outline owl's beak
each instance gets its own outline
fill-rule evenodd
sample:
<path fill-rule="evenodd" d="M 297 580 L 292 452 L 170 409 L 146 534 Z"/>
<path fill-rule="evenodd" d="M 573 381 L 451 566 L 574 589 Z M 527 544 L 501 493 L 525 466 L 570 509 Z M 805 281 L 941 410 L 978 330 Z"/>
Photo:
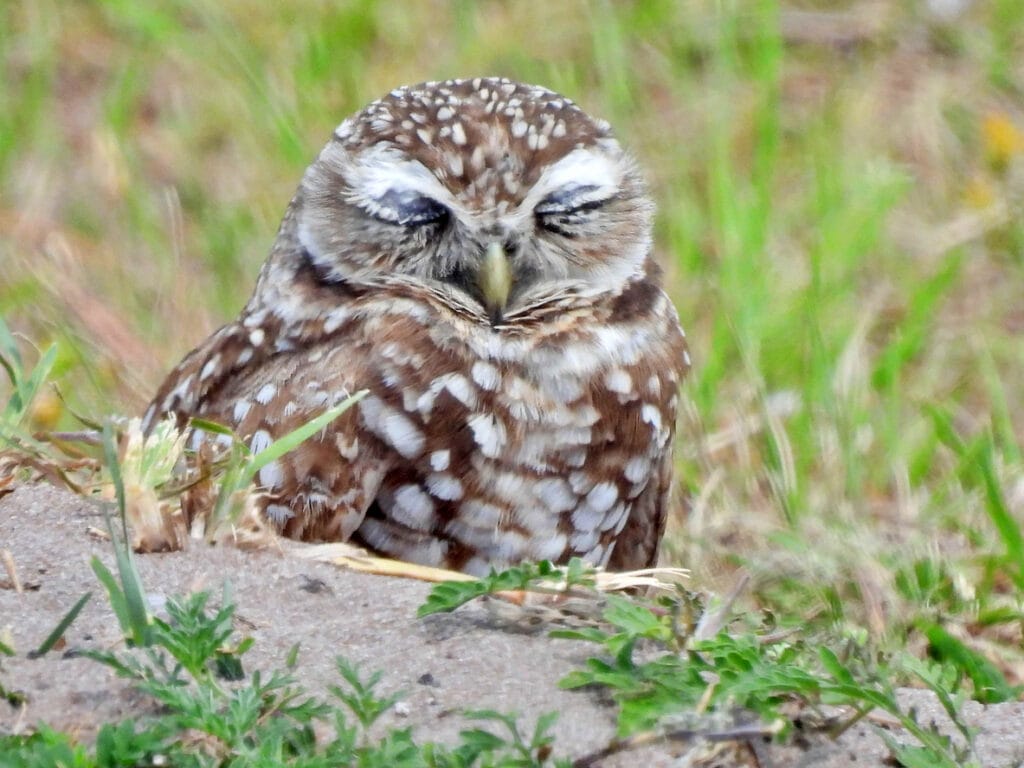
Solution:
<path fill-rule="evenodd" d="M 503 246 L 497 242 L 492 242 L 488 246 L 484 254 L 479 276 L 479 284 L 485 305 L 494 324 L 500 321 L 507 303 L 512 284 L 512 275 L 510 265 Z"/>

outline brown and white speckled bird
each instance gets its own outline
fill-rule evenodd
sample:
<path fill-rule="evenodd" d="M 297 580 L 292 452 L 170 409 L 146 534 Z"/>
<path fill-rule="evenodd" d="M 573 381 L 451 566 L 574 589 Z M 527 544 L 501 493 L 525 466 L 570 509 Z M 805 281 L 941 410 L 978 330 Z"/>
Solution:
<path fill-rule="evenodd" d="M 147 431 L 162 414 L 175 414 L 181 426 L 194 415 L 228 424 L 257 451 L 363 387 L 369 395 L 320 434 L 259 472 L 265 515 L 287 535 L 303 539 L 352 540 L 387 556 L 479 574 L 523 560 L 582 558 L 616 570 L 653 565 L 669 506 L 678 385 L 689 364 L 684 335 L 651 255 L 652 204 L 641 176 L 603 121 L 592 119 L 569 100 L 546 89 L 492 77 L 400 87 L 341 124 L 302 180 L 250 300 L 239 317 L 191 352 L 164 382 L 143 419 Z"/>

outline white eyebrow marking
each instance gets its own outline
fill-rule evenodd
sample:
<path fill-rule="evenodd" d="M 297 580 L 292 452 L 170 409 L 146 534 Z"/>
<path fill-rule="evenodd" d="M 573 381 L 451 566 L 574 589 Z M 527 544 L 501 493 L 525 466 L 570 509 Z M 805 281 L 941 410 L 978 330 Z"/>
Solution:
<path fill-rule="evenodd" d="M 506 220 L 510 226 L 521 226 L 522 222 L 529 218 L 538 204 L 555 191 L 583 187 L 592 188 L 580 197 L 579 202 L 607 200 L 620 190 L 622 178 L 629 165 L 629 160 L 589 148 L 580 148 L 574 150 L 551 166 L 543 173 L 517 208 L 507 216 Z"/>
<path fill-rule="evenodd" d="M 545 197 L 554 191 L 574 187 L 595 187 L 593 191 L 587 195 L 587 199 L 600 200 L 610 197 L 619 190 L 624 168 L 623 163 L 603 153 L 599 153 L 589 149 L 581 148 L 573 151 L 555 163 L 542 174 L 523 203 L 520 209 L 530 210 Z"/>
<path fill-rule="evenodd" d="M 433 199 L 453 210 L 462 210 L 457 201 L 432 173 L 422 163 L 410 159 L 393 148 L 377 145 L 361 153 L 357 161 L 351 165 L 347 174 L 350 190 L 346 200 L 366 210 L 372 215 L 380 215 L 385 207 L 379 202 L 389 193 L 413 192 Z"/>

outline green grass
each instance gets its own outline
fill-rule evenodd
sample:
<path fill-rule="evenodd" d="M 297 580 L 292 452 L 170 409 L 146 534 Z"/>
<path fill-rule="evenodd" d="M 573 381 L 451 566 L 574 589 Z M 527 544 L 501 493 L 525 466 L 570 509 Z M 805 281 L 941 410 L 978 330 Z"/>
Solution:
<path fill-rule="evenodd" d="M 341 684 L 329 685 L 330 699 L 317 699 L 298 686 L 288 668 L 266 674 L 244 672 L 242 656 L 252 645 L 251 639 L 234 641 L 232 623 L 235 608 L 226 589 L 219 609 L 210 615 L 207 593 L 197 593 L 166 604 L 167 620 L 149 616 L 144 641 L 133 650 L 87 652 L 90 657 L 125 678 L 160 705 L 157 714 L 102 725 L 92 746 L 80 745 L 71 735 L 53 731 L 42 724 L 30 734 L 0 736 L 2 764 L 22 767 L 115 768 L 148 765 L 167 765 L 215 768 L 247 768 L 291 766 L 306 768 L 357 765 L 367 768 L 471 768 L 475 766 L 534 768 L 569 765 L 551 757 L 549 729 L 556 718 L 552 713 L 539 719 L 531 734 L 522 732 L 515 716 L 486 711 L 468 713 L 468 718 L 499 726 L 466 728 L 455 747 L 413 741 L 410 729 L 390 729 L 382 736 L 370 735 L 369 730 L 401 697 L 382 696 L 375 691 L 382 674 L 365 674 L 341 657 L 335 661 Z M 289 668 L 297 662 L 297 646 L 289 655 Z"/>
<path fill-rule="evenodd" d="M 0 314 L 17 334 L 21 357 L 56 380 L 67 406 L 44 390 L 29 407 L 19 399 L 28 378 L 0 390 L 0 401 L 28 427 L 74 427 L 73 411 L 100 420 L 109 413 L 138 413 L 170 364 L 243 305 L 301 172 L 343 117 L 396 84 L 449 76 L 497 73 L 550 85 L 610 121 L 647 170 L 658 202 L 657 249 L 690 341 L 695 367 L 684 387 L 677 474 L 692 509 L 670 521 L 665 560 L 693 568 L 697 583 L 712 592 L 724 590 L 741 567 L 754 577 L 743 603 L 805 633 L 864 634 L 887 653 L 927 653 L 950 662 L 977 692 L 994 664 L 1010 686 L 1021 684 L 1024 490 L 1021 286 L 1024 282 L 1024 12 L 1016 0 L 975 3 L 960 17 L 944 22 L 917 3 L 652 2 L 478 3 L 301 2 L 280 6 L 206 0 L 63 3 L 14 1 L 0 12 Z"/>

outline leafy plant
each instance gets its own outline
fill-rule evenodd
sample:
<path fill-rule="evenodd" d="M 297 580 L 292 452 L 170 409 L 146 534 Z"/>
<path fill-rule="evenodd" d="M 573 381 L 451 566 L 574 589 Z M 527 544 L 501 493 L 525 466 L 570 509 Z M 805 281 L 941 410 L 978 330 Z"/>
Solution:
<path fill-rule="evenodd" d="M 450 612 L 478 597 L 505 591 L 529 590 L 539 592 L 563 592 L 579 586 L 587 587 L 593 584 L 593 569 L 579 558 L 572 558 L 564 568 L 557 567 L 545 560 L 538 563 L 525 563 L 500 571 L 492 569 L 489 575 L 480 579 L 467 579 L 463 581 L 445 581 L 434 586 L 424 603 L 418 608 L 417 616 L 422 617 L 441 612 Z"/>
<path fill-rule="evenodd" d="M 55 363 L 57 351 L 56 345 L 50 345 L 42 354 L 39 360 L 30 372 L 26 372 L 25 367 L 14 338 L 4 320 L 0 316 L 0 365 L 7 375 L 12 391 L 0 414 L 0 439 L 12 441 L 15 430 L 23 426 L 28 417 L 30 407 L 44 384 L 48 379 Z"/>
<path fill-rule="evenodd" d="M 876 708 L 891 714 L 919 743 L 907 746 L 880 732 L 901 765 L 954 767 L 979 764 L 973 750 L 973 734 L 959 715 L 957 688 L 959 668 L 975 668 L 972 678 L 998 690 L 1001 678 L 974 656 L 959 666 L 949 663 L 923 663 L 905 654 L 886 660 L 850 636 L 786 639 L 746 626 L 701 639 L 693 632 L 694 622 L 679 623 L 678 616 L 693 609 L 693 599 L 681 591 L 677 595 L 652 601 L 603 594 L 602 626 L 552 630 L 550 636 L 596 643 L 604 651 L 559 681 L 567 689 L 591 688 L 605 691 L 618 706 L 618 733 L 621 740 L 639 733 L 666 729 L 683 717 L 699 719 L 714 712 L 749 711 L 768 724 L 766 731 L 785 736 L 792 727 L 786 714 L 794 706 L 811 714 L 824 704 L 847 707 L 851 714 L 836 728 L 841 731 Z M 436 585 L 421 610 L 422 614 L 453 609 L 475 596 L 509 588 L 532 589 L 560 572 L 548 564 L 537 567 L 519 566 L 510 573 L 494 573 L 476 583 L 454 582 Z M 963 738 L 959 745 L 933 727 L 921 725 L 898 701 L 892 680 L 913 677 L 934 692 Z M 831 649 L 828 642 L 843 649 L 841 653 Z"/>
<path fill-rule="evenodd" d="M 199 593 L 166 602 L 167 619 L 152 617 L 146 647 L 117 652 L 91 651 L 86 654 L 134 683 L 160 705 L 159 714 L 103 725 L 91 750 L 43 726 L 34 735 L 0 737 L 0 754 L 12 756 L 17 766 L 67 766 L 71 768 L 97 768 L 163 764 L 228 768 L 247 766 L 300 766 L 304 768 L 356 765 L 374 768 L 405 766 L 420 768 L 471 768 L 475 765 L 538 768 L 549 765 L 568 766 L 567 762 L 552 761 L 552 737 L 548 734 L 556 715 L 542 716 L 529 736 L 520 731 L 516 717 L 483 710 L 467 713 L 468 718 L 501 724 L 505 736 L 480 727 L 465 730 L 454 748 L 414 742 L 410 729 L 389 729 L 381 736 L 370 737 L 369 730 L 401 697 L 379 695 L 380 672 L 364 677 L 355 666 L 339 656 L 336 663 L 342 683 L 328 686 L 334 700 L 320 700 L 305 693 L 287 672 L 275 672 L 266 677 L 257 671 L 246 680 L 240 659 L 252 645 L 251 639 L 234 642 L 231 621 L 235 609 L 226 588 L 219 610 L 208 610 L 209 594 Z M 325 727 L 332 735 L 318 739 Z"/>

